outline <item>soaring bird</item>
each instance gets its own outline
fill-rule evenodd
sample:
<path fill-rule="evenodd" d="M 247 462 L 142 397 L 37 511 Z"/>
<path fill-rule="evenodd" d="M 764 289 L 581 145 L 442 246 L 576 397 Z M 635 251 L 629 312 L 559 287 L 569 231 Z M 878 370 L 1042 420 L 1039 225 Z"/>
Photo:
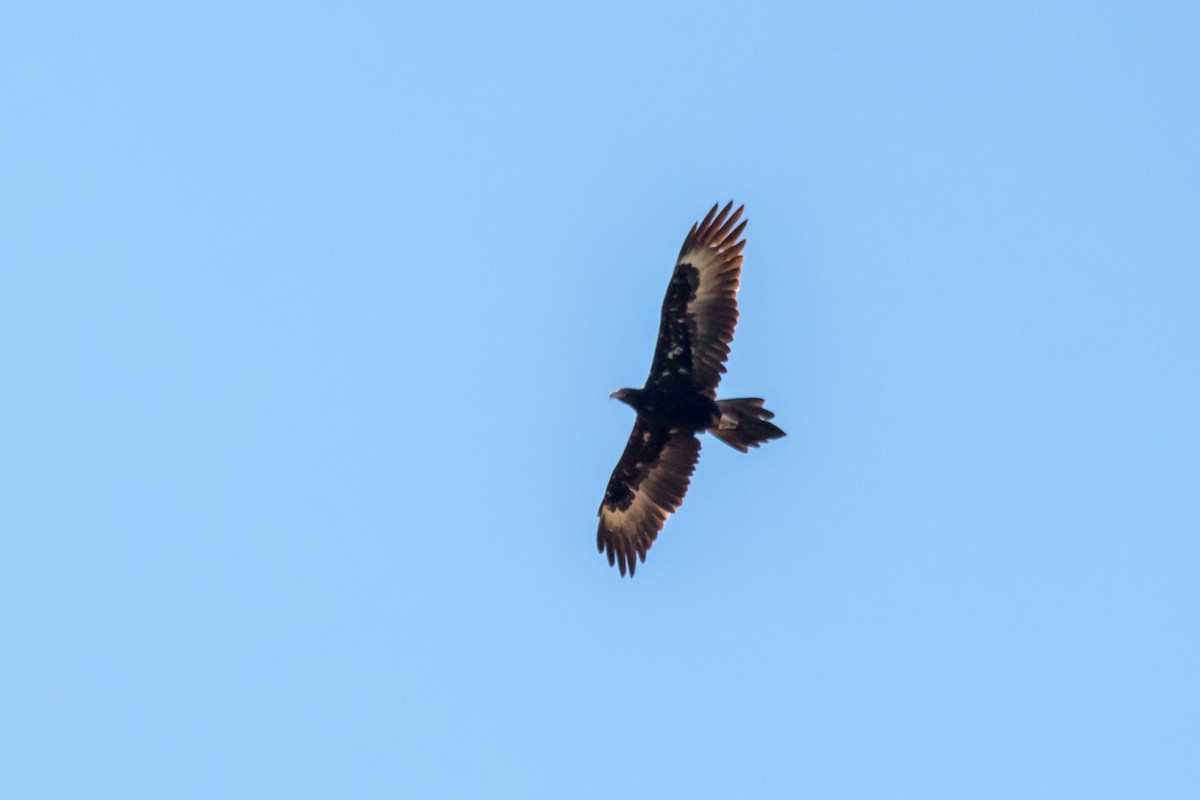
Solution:
<path fill-rule="evenodd" d="M 610 395 L 634 408 L 638 416 L 624 451 L 613 472 L 599 509 L 598 548 L 624 574 L 632 576 L 669 517 L 681 504 L 699 456 L 699 433 L 707 431 L 741 452 L 786 434 L 768 420 L 774 417 L 759 398 L 715 399 L 738 316 L 736 296 L 739 286 L 746 221 L 741 219 L 744 206 L 731 213 L 732 201 L 718 213 L 718 204 L 698 223 L 693 225 L 683 244 L 662 305 L 660 329 L 649 375 L 642 389 L 621 388 Z"/>

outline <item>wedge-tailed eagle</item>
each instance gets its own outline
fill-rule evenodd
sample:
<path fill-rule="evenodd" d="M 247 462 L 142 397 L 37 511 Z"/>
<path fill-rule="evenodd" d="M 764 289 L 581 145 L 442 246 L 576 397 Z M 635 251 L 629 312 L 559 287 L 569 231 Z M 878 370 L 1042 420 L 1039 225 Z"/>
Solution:
<path fill-rule="evenodd" d="M 683 244 L 662 305 L 660 329 L 649 375 L 642 389 L 621 388 L 610 395 L 634 408 L 638 415 L 631 436 L 609 482 L 599 510 L 598 548 L 622 572 L 632 576 L 669 516 L 681 505 L 700 452 L 699 433 L 707 431 L 741 452 L 786 434 L 769 421 L 774 416 L 758 398 L 716 400 L 716 393 L 738 316 L 736 299 L 743 257 L 745 220 L 740 222 L 744 206 L 731 213 L 732 201 L 719 212 L 716 204 L 702 222 L 693 225 Z"/>

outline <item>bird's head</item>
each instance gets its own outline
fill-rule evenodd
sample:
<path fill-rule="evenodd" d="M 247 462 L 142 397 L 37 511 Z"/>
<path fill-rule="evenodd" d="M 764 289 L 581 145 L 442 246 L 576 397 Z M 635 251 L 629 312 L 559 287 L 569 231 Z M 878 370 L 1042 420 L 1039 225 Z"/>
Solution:
<path fill-rule="evenodd" d="M 635 398 L 638 393 L 638 390 L 627 388 L 621 388 L 611 393 L 610 397 L 618 400 L 632 406 Z"/>

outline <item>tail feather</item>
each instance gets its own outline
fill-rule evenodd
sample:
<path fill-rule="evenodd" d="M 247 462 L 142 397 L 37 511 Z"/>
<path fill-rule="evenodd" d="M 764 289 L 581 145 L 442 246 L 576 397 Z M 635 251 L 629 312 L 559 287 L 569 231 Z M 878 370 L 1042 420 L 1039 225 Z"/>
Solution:
<path fill-rule="evenodd" d="M 719 416 L 717 423 L 708 431 L 727 444 L 744 453 L 751 447 L 757 447 L 764 442 L 786 436 L 785 432 L 767 420 L 774 418 L 773 413 L 763 407 L 764 400 L 760 398 L 742 398 L 717 401 Z"/>

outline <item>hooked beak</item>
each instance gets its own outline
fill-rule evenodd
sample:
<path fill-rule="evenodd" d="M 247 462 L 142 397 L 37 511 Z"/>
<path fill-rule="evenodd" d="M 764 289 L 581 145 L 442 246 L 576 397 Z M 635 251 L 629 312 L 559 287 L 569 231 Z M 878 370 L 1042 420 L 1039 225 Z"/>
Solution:
<path fill-rule="evenodd" d="M 614 391 L 610 393 L 610 399 L 614 399 L 616 398 L 618 393 L 617 391 Z"/>

